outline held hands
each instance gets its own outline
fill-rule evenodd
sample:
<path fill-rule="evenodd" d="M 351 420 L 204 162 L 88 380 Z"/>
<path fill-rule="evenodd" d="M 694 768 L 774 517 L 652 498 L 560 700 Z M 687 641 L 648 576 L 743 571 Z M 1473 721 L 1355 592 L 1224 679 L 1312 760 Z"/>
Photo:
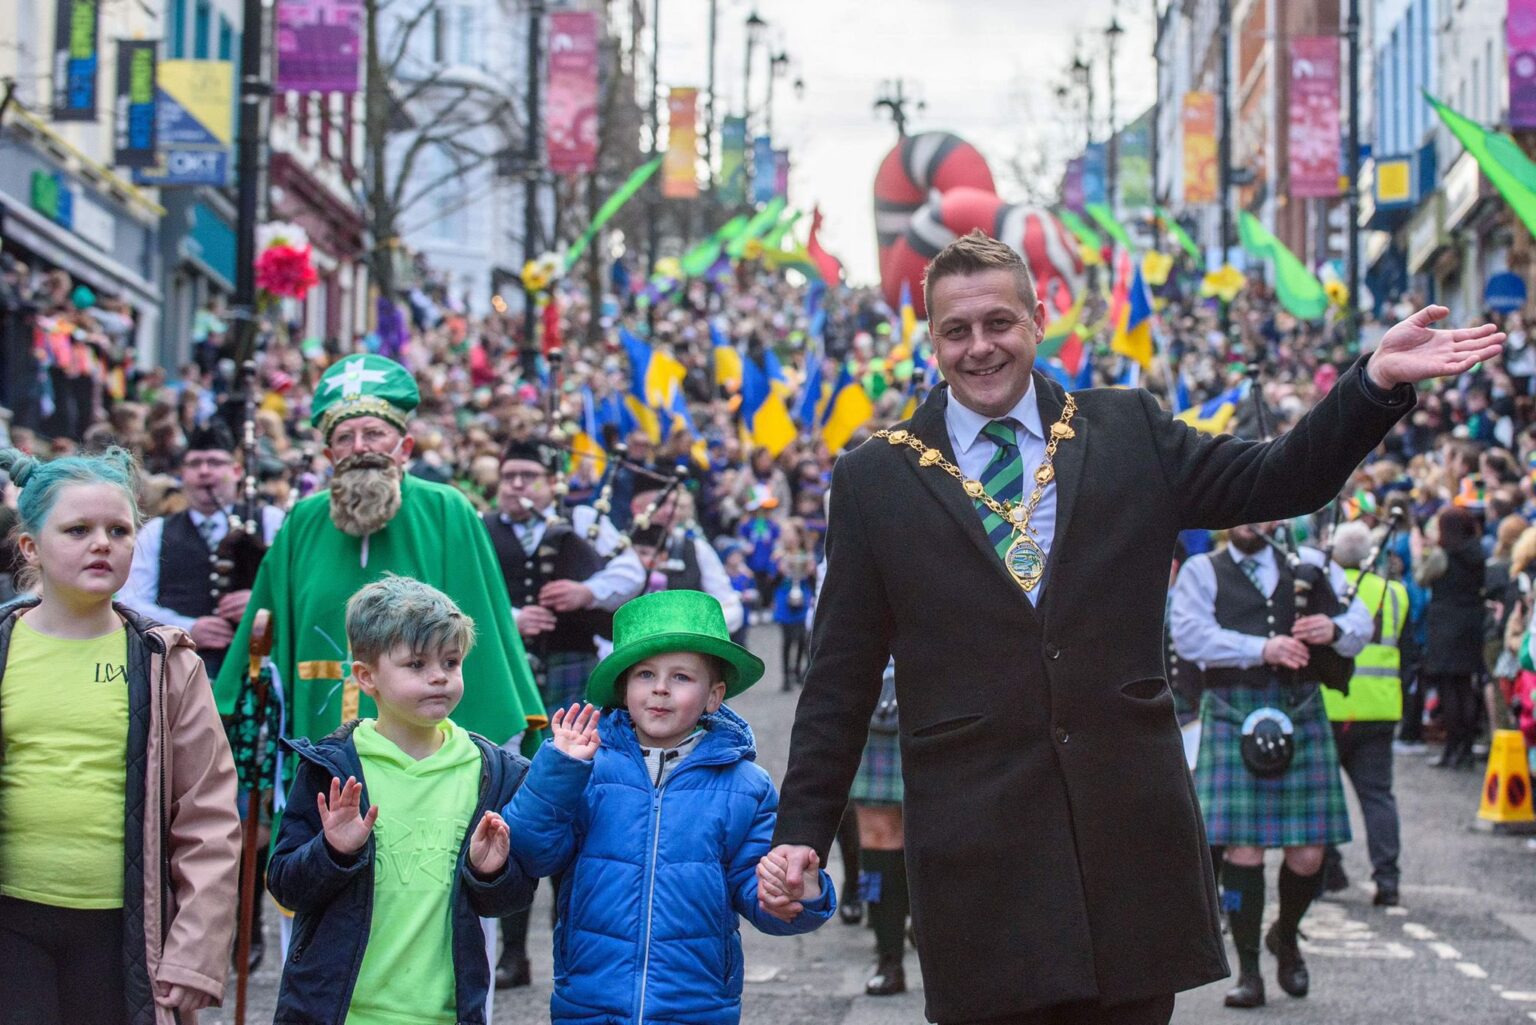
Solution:
<path fill-rule="evenodd" d="M 325 793 L 317 793 L 317 803 L 326 842 L 336 852 L 345 855 L 354 854 L 365 845 L 378 815 L 378 805 L 371 806 L 365 817 L 359 814 L 362 784 L 350 775 L 344 785 L 334 777 L 331 782 L 328 801 Z"/>
<path fill-rule="evenodd" d="M 1403 383 L 1415 383 L 1433 378 L 1457 375 L 1500 353 L 1506 336 L 1490 323 L 1473 328 L 1445 330 L 1431 327 L 1449 315 L 1447 307 L 1432 305 L 1422 309 L 1386 332 L 1367 363 L 1366 371 L 1373 383 L 1388 391 Z"/>
<path fill-rule="evenodd" d="M 1277 635 L 1266 640 L 1262 653 L 1262 658 L 1265 664 L 1293 670 L 1304 668 L 1308 664 L 1309 654 L 1306 643 L 1294 637 L 1285 635 Z"/>
<path fill-rule="evenodd" d="M 217 615 L 235 625 L 239 624 L 244 615 L 252 592 L 248 589 L 228 593 L 222 596 L 219 600 L 216 611 Z"/>
<path fill-rule="evenodd" d="M 495 877 L 506 863 L 509 854 L 510 838 L 509 827 L 497 812 L 487 811 L 480 821 L 471 837 L 468 856 L 472 869 L 477 875 L 487 879 Z"/>
<path fill-rule="evenodd" d="M 215 1002 L 213 996 L 185 986 L 156 981 L 154 985 L 154 1001 L 160 1006 L 180 1013 L 189 1014 L 211 1007 Z"/>
<path fill-rule="evenodd" d="M 804 910 L 802 902 L 819 898 L 821 891 L 818 855 L 811 847 L 798 845 L 780 845 L 772 850 L 760 860 L 757 869 L 759 888 L 758 903 L 765 912 L 785 922 L 790 922 Z"/>
<path fill-rule="evenodd" d="M 554 747 L 564 754 L 581 761 L 591 760 L 600 746 L 598 727 L 601 711 L 590 704 L 582 705 L 574 704 L 568 709 L 557 709 L 552 718 L 551 725 Z"/>

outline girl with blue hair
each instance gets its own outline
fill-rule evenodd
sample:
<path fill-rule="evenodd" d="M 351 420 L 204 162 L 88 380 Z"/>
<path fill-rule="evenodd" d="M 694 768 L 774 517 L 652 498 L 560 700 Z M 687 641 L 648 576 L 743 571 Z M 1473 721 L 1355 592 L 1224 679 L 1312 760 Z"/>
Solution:
<path fill-rule="evenodd" d="M 196 646 L 183 631 L 147 621 L 112 601 L 130 569 L 139 517 L 136 504 L 137 468 L 131 455 L 119 449 L 42 463 L 14 449 L 0 449 L 0 467 L 19 489 L 17 545 L 25 564 L 18 585 L 32 594 L 0 607 L 0 993 L 0 1024 L 162 1025 L 221 1001 L 234 919 L 239 833 L 232 759 Z"/>

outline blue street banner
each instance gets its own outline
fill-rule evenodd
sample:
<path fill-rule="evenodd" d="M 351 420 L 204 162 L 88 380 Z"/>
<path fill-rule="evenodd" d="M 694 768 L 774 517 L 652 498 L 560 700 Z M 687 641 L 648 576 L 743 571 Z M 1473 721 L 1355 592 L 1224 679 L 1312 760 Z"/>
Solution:
<path fill-rule="evenodd" d="M 133 179 L 136 184 L 158 186 L 229 185 L 230 150 L 233 128 L 233 64 L 227 61 L 170 60 L 159 63 L 157 95 L 157 160 L 153 166 L 134 169 Z"/>
<path fill-rule="evenodd" d="M 156 91 L 158 47 L 157 41 L 119 40 L 116 67 L 116 90 L 114 100 L 114 164 L 125 167 L 146 167 L 155 164 L 157 128 Z"/>
<path fill-rule="evenodd" d="M 1105 143 L 1092 143 L 1085 148 L 1082 172 L 1082 184 L 1085 204 L 1104 204 L 1107 200 L 1106 181 L 1107 156 Z"/>
<path fill-rule="evenodd" d="M 777 159 L 770 136 L 759 136 L 754 139 L 752 191 L 751 201 L 756 204 L 771 202 L 777 195 Z"/>
<path fill-rule="evenodd" d="M 722 206 L 733 207 L 745 204 L 747 195 L 746 180 L 746 119 L 739 116 L 724 117 L 721 127 L 721 158 L 719 196 Z"/>
<path fill-rule="evenodd" d="M 53 65 L 53 100 L 52 115 L 54 121 L 92 121 L 96 120 L 97 78 L 99 62 L 99 12 L 97 0 L 58 0 L 56 7 L 55 41 Z"/>

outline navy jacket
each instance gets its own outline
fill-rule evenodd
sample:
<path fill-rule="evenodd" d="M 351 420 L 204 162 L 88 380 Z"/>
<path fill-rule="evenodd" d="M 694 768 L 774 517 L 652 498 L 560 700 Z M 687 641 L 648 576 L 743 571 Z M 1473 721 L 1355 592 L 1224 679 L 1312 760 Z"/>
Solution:
<path fill-rule="evenodd" d="M 369 935 L 374 882 L 374 838 L 352 858 L 342 858 L 327 848 L 317 808 L 316 795 L 329 789 L 330 781 L 354 776 L 363 786 L 360 813 L 366 813 L 370 803 L 361 763 L 351 736 L 358 723 L 355 719 L 315 744 L 303 739 L 284 742 L 300 760 L 268 868 L 268 887 L 276 901 L 295 912 L 291 942 L 280 985 L 274 1025 L 343 1025 Z M 462 843 L 452 897 L 457 1012 L 460 1025 L 485 1025 L 484 1007 L 491 979 L 479 917 L 503 917 L 530 906 L 537 883 L 511 855 L 499 876 L 485 882 L 475 877 L 467 861 L 469 838 L 486 811 L 503 807 L 513 796 L 528 771 L 527 761 L 470 733 L 483 758 L 479 798 Z"/>
<path fill-rule="evenodd" d="M 754 763 L 755 747 L 748 724 L 724 706 L 700 720 L 709 732 L 656 789 L 651 781 L 627 711 L 607 713 L 599 728 L 602 745 L 590 762 L 570 758 L 547 742 L 537 753 L 527 782 L 505 812 L 514 852 L 538 876 L 565 872 L 558 894 L 560 913 L 554 944 L 555 986 L 551 1004 L 552 1021 L 584 1025 L 732 1025 L 740 1020 L 743 969 L 739 915 L 767 934 L 786 935 L 809 932 L 832 916 L 835 900 L 830 878 L 821 871 L 822 894 L 788 924 L 758 908 L 756 864 L 769 849 L 778 797 L 767 772 Z"/>

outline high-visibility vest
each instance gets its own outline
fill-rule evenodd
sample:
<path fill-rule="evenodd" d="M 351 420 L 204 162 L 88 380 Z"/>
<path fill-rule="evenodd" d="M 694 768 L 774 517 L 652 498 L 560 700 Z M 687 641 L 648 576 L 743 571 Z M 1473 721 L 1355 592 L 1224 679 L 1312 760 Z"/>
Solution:
<path fill-rule="evenodd" d="M 1371 614 L 1375 627 L 1375 636 L 1355 658 L 1355 670 L 1347 697 L 1329 688 L 1322 688 L 1329 719 L 1336 722 L 1397 722 L 1402 716 L 1402 693 L 1399 639 L 1407 617 L 1409 601 L 1406 589 L 1401 582 L 1387 579 L 1369 572 L 1360 583 L 1357 597 Z M 1351 582 L 1360 577 L 1360 570 L 1348 569 L 1345 574 Z"/>

